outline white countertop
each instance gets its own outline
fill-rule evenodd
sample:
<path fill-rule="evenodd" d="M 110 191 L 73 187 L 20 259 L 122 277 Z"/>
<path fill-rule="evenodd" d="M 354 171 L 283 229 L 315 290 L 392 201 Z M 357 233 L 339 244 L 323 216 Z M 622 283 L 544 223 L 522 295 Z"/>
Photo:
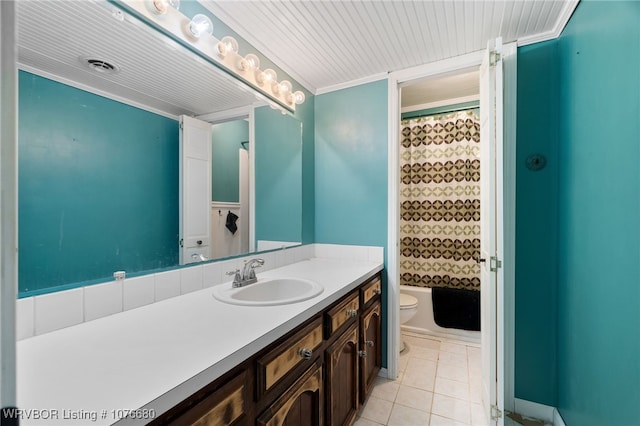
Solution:
<path fill-rule="evenodd" d="M 39 424 L 88 425 L 111 424 L 118 420 L 116 410 L 147 408 L 161 414 L 334 302 L 383 268 L 382 263 L 373 262 L 314 258 L 258 274 L 258 277 L 292 277 L 310 279 L 322 284 L 325 289 L 320 295 L 305 301 L 288 305 L 257 307 L 236 306 L 217 301 L 212 295 L 212 287 L 107 317 L 20 341 L 17 346 L 18 407 L 24 410 L 21 420 L 22 425 Z M 144 419 L 137 422 L 126 419 L 118 424 L 145 424 Z M 36 420 L 33 416 L 48 417 Z"/>

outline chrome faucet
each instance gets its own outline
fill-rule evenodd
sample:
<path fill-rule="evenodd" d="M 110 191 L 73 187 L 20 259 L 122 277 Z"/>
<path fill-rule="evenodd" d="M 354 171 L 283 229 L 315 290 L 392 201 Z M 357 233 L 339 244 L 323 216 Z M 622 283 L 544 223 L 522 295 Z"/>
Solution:
<path fill-rule="evenodd" d="M 227 275 L 233 275 L 234 279 L 232 285 L 233 288 L 241 287 L 257 282 L 257 278 L 255 272 L 255 268 L 260 267 L 264 265 L 264 260 L 259 258 L 255 258 L 244 262 L 242 271 L 236 269 L 235 271 L 227 272 Z"/>
<path fill-rule="evenodd" d="M 191 256 L 191 258 L 195 261 L 204 261 L 209 260 L 203 254 L 193 253 Z"/>

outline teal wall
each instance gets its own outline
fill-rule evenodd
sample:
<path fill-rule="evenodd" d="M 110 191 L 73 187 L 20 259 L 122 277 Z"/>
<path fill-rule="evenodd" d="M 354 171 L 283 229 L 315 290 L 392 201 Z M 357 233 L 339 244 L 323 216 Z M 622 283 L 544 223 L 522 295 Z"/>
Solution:
<path fill-rule="evenodd" d="M 316 96 L 315 109 L 316 125 L 315 138 L 315 238 L 317 243 L 326 243 L 381 246 L 387 247 L 387 167 L 388 157 L 387 79 L 376 82 Z M 383 365 L 386 365 L 386 327 L 383 326 Z M 383 295 L 383 324 L 386 323 L 386 291 Z"/>
<path fill-rule="evenodd" d="M 376 82 L 316 96 L 316 229 L 316 243 L 327 243 L 385 246 L 387 242 L 387 144 L 388 137 L 387 116 L 387 80 Z"/>
<path fill-rule="evenodd" d="M 315 243 L 315 97 L 309 93 L 306 93 L 306 101 L 302 104 L 297 106 L 295 115 L 302 123 L 302 230 L 302 242 L 306 244 Z"/>
<path fill-rule="evenodd" d="M 557 62 L 558 48 L 556 40 L 518 48 L 517 73 L 516 222 L 515 361 L 515 397 L 552 406 L 557 405 L 557 256 L 558 136 L 558 66 Z M 531 171 L 525 166 L 527 157 L 534 154 L 544 155 L 547 160 L 547 166 L 539 171 Z"/>
<path fill-rule="evenodd" d="M 292 241 L 297 242 L 302 239 L 302 123 L 298 120 L 265 106 L 255 109 L 255 215 L 256 240 Z"/>
<path fill-rule="evenodd" d="M 115 270 L 136 271 L 154 269 L 177 264 L 178 198 L 178 122 L 21 71 L 19 77 L 19 290 L 24 296 L 102 277 L 111 277 Z"/>
<path fill-rule="evenodd" d="M 637 425 L 640 421 L 640 2 L 600 2 L 582 1 L 559 39 L 560 75 L 559 108 L 560 123 L 558 208 L 558 407 L 567 425 Z"/>
<path fill-rule="evenodd" d="M 245 120 L 235 120 L 233 121 L 213 125 L 212 130 L 212 200 L 222 202 L 239 202 L 239 151 L 242 147 L 241 142 L 248 142 L 244 146 L 248 148 L 249 134 L 249 123 Z"/>

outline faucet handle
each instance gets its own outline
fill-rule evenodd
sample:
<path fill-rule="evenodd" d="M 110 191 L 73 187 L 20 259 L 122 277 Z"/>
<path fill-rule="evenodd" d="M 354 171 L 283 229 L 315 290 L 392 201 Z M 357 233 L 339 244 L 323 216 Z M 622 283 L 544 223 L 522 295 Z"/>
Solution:
<path fill-rule="evenodd" d="M 228 276 L 234 276 L 233 285 L 235 286 L 241 282 L 242 281 L 240 273 L 240 271 L 237 267 L 234 271 L 229 271 L 225 273 Z"/>
<path fill-rule="evenodd" d="M 255 268 L 262 267 L 264 264 L 264 260 L 259 258 L 256 258 L 251 261 L 249 265 L 248 275 L 247 279 L 255 279 L 256 277 Z"/>

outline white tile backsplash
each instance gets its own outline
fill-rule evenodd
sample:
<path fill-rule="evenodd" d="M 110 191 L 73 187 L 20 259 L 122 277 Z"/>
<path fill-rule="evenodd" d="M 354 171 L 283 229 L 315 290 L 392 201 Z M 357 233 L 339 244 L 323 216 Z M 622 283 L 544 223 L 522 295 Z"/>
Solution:
<path fill-rule="evenodd" d="M 384 251 L 383 247 L 360 246 L 352 245 L 326 244 L 313 244 L 313 257 L 343 259 L 365 261 L 384 262 Z"/>
<path fill-rule="evenodd" d="M 124 310 L 127 310 L 154 303 L 155 299 L 155 285 L 154 274 L 150 274 L 132 278 L 125 278 L 123 286 L 123 306 Z"/>
<path fill-rule="evenodd" d="M 35 331 L 34 328 L 34 297 L 28 297 L 26 298 L 18 299 L 16 303 L 16 337 L 18 341 L 33 336 Z"/>
<path fill-rule="evenodd" d="M 35 315 L 35 335 L 41 334 L 77 324 L 82 323 L 84 319 L 83 312 L 83 302 L 84 288 L 77 288 L 69 290 L 47 294 L 35 297 L 34 303 Z"/>
<path fill-rule="evenodd" d="M 84 321 L 88 321 L 117 313 L 123 311 L 123 301 L 122 280 L 102 284 L 98 284 L 84 287 Z"/>
<path fill-rule="evenodd" d="M 179 293 L 184 294 L 203 289 L 203 270 L 202 265 L 199 265 L 186 268 L 180 269 L 180 281 L 181 289 Z"/>
<path fill-rule="evenodd" d="M 226 281 L 229 277 L 225 276 L 223 278 L 222 274 L 221 267 L 219 262 L 215 262 L 206 264 L 202 265 L 203 275 L 203 288 L 208 288 L 222 283 Z"/>
<path fill-rule="evenodd" d="M 323 258 L 330 258 L 335 257 L 334 252 L 332 249 L 333 245 L 325 244 L 314 244 L 314 257 Z"/>
<path fill-rule="evenodd" d="M 262 253 L 258 256 L 264 260 L 264 265 L 256 272 L 262 271 L 266 271 L 271 270 L 276 268 L 275 263 L 276 265 L 276 258 L 274 252 L 271 252 L 267 253 Z"/>
<path fill-rule="evenodd" d="M 255 254 L 223 261 L 196 265 L 189 267 L 117 281 L 21 299 L 17 300 L 17 339 L 23 339 L 51 331 L 138 307 L 233 280 L 233 276 L 226 276 L 227 272 L 242 268 L 245 260 L 258 257 L 266 260 L 264 265 L 255 272 L 271 270 L 282 266 L 316 257 L 357 260 L 364 260 L 382 262 L 384 258 L 383 247 L 377 247 L 328 244 L 308 244 L 260 254 Z"/>
<path fill-rule="evenodd" d="M 300 248 L 302 252 L 302 260 L 310 259 L 314 257 L 315 249 L 314 245 L 310 243 L 310 245 L 303 246 Z"/>
<path fill-rule="evenodd" d="M 155 302 L 159 301 L 180 295 L 180 270 L 172 270 L 155 274 Z"/>

